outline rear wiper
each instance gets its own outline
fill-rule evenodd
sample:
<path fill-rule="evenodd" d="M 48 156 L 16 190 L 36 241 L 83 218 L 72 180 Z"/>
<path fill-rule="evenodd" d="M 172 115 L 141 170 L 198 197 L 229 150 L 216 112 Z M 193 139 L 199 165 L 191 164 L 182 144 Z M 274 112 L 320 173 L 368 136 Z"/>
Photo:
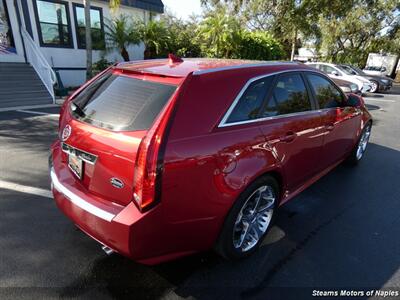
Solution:
<path fill-rule="evenodd" d="M 85 117 L 86 114 L 85 113 L 81 107 L 76 104 L 72 102 L 71 103 L 71 110 L 75 113 L 76 113 L 81 117 Z"/>

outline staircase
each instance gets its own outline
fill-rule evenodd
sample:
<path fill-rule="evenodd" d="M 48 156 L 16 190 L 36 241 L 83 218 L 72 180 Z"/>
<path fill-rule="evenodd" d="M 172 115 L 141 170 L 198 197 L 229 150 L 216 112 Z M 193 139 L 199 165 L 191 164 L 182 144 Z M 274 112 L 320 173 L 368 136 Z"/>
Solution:
<path fill-rule="evenodd" d="M 4 108 L 20 106 L 27 106 L 49 104 L 53 103 L 52 97 L 44 84 L 34 69 L 30 64 L 22 63 L 12 63 L 0 62 L 0 109 Z"/>

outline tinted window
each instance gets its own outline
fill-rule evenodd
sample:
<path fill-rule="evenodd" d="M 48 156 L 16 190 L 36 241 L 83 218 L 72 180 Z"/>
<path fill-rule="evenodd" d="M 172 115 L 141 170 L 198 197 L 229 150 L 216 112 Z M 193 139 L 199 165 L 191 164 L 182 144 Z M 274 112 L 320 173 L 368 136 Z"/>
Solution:
<path fill-rule="evenodd" d="M 269 86 L 272 80 L 272 77 L 267 77 L 260 80 L 256 81 L 249 85 L 245 92 L 243 93 L 229 117 L 227 123 L 243 121 L 254 119 L 258 117 Z"/>
<path fill-rule="evenodd" d="M 360 68 L 355 66 L 351 66 L 351 67 L 357 74 L 361 75 L 366 76 L 367 74 L 363 72 Z"/>
<path fill-rule="evenodd" d="M 344 99 L 342 94 L 331 82 L 324 78 L 318 75 L 312 75 L 308 74 L 307 77 L 315 94 L 317 100 L 320 108 L 328 108 L 342 106 Z"/>
<path fill-rule="evenodd" d="M 79 108 L 74 110 L 74 116 L 83 121 L 103 128 L 120 131 L 131 130 L 141 130 L 149 128 L 158 114 L 172 95 L 177 86 L 163 84 L 131 78 L 129 77 L 113 75 L 110 73 L 105 75 L 90 85 L 77 96 L 73 101 Z"/>
<path fill-rule="evenodd" d="M 320 65 L 320 70 L 328 74 L 330 74 L 335 71 L 337 72 L 338 71 L 334 68 L 330 66 L 326 65 Z"/>
<path fill-rule="evenodd" d="M 72 46 L 72 41 L 70 29 L 69 25 L 68 12 L 68 3 L 62 1 L 58 1 L 48 2 L 50 1 L 37 0 L 36 2 L 39 27 L 41 35 L 41 43 L 45 45 L 66 46 L 64 47 Z"/>
<path fill-rule="evenodd" d="M 351 68 L 345 65 L 342 65 L 338 67 L 341 71 L 348 75 L 357 75 L 357 73 Z"/>
<path fill-rule="evenodd" d="M 306 88 L 301 76 L 298 74 L 287 74 L 289 75 L 284 75 L 278 78 L 277 82 L 272 92 L 272 96 L 270 98 L 264 111 L 263 116 L 266 117 L 299 112 L 307 111 L 312 109 Z"/>
<path fill-rule="evenodd" d="M 92 45 L 93 49 L 105 49 L 105 44 L 103 28 L 103 19 L 102 12 L 101 8 L 91 7 L 90 12 L 91 25 Z M 77 36 L 78 47 L 86 49 L 86 34 L 84 8 L 83 6 L 74 3 L 75 15 L 75 24 Z"/>

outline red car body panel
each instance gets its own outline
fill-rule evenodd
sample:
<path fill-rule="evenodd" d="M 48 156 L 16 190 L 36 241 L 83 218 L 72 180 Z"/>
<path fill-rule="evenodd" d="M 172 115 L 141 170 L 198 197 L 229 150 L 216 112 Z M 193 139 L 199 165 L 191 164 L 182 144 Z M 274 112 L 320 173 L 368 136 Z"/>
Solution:
<path fill-rule="evenodd" d="M 85 164 L 82 180 L 78 180 L 67 166 L 67 154 L 62 151 L 60 141 L 56 141 L 51 147 L 53 192 L 58 207 L 78 226 L 89 235 L 101 243 L 122 254 L 143 263 L 153 264 L 211 248 L 217 239 L 225 218 L 236 199 L 249 184 L 263 174 L 270 173 L 279 181 L 281 188 L 280 204 L 285 203 L 329 171 L 346 158 L 356 143 L 362 129 L 371 117 L 364 105 L 326 110 L 314 110 L 305 114 L 283 116 L 240 125 L 222 127 L 218 126 L 232 102 L 249 80 L 255 77 L 282 72 L 315 70 L 302 65 L 281 63 L 267 64 L 243 61 L 200 59 L 171 64 L 166 60 L 121 64 L 110 69 L 116 74 L 142 80 L 173 84 L 179 87 L 156 119 L 160 119 L 168 108 L 172 114 L 167 127 L 161 177 L 161 191 L 159 203 L 147 211 L 141 212 L 133 200 L 134 176 L 138 147 L 149 130 L 117 132 L 99 128 L 75 119 L 68 107 L 81 88 L 61 107 L 60 132 L 68 123 L 73 132 L 66 142 L 71 146 L 97 156 L 95 165 Z M 114 176 L 120 179 L 126 184 L 120 189 L 113 188 L 109 183 Z M 64 188 L 55 188 L 61 184 Z"/>

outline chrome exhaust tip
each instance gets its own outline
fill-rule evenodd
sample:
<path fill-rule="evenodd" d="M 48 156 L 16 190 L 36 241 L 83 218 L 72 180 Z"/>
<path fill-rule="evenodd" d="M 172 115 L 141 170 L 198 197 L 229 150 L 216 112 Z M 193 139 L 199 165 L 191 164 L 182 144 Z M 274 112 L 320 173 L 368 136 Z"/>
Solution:
<path fill-rule="evenodd" d="M 112 249 L 108 247 L 103 245 L 102 248 L 102 249 L 106 254 L 107 255 L 109 256 L 113 254 L 114 253 L 114 249 L 113 251 Z"/>

